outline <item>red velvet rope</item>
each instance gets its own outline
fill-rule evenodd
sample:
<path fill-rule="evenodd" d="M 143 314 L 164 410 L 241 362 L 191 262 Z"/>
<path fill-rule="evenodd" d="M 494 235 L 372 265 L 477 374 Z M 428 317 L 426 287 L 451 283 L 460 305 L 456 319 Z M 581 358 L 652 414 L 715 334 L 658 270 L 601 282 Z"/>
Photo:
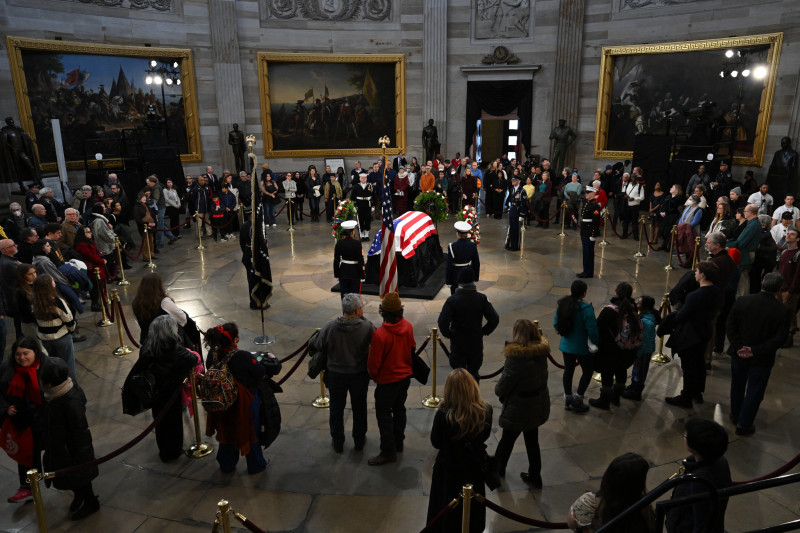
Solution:
<path fill-rule="evenodd" d="M 153 231 L 160 232 L 171 232 L 179 228 L 187 226 L 191 220 L 187 220 L 183 223 L 170 228 L 163 229 L 159 229 L 155 228 L 151 230 Z"/>
<path fill-rule="evenodd" d="M 278 381 L 277 383 L 279 386 L 286 382 L 291 375 L 295 372 L 304 359 L 308 353 L 308 347 L 303 352 L 301 356 L 285 376 Z"/>
<path fill-rule="evenodd" d="M 504 366 L 502 367 L 496 371 L 487 375 L 479 375 L 480 380 L 481 379 L 490 379 L 495 377 L 502 373 Z"/>
<path fill-rule="evenodd" d="M 308 347 L 309 341 L 306 341 L 305 343 L 296 350 L 287 356 L 281 359 L 279 359 L 279 362 L 283 363 L 288 361 L 294 357 L 307 347 Z"/>
<path fill-rule="evenodd" d="M 235 218 L 236 217 L 231 217 L 228 222 L 222 225 L 214 225 L 207 221 L 203 219 L 200 220 L 204 223 L 204 224 L 213 228 L 214 229 L 222 229 L 228 226 L 232 223 Z"/>
<path fill-rule="evenodd" d="M 484 206 L 486 210 L 486 213 L 491 215 L 500 214 L 502 215 L 505 212 L 501 210 L 500 212 L 495 211 L 489 207 L 489 205 L 482 199 L 478 198 L 478 199 Z"/>
<path fill-rule="evenodd" d="M 553 365 L 557 368 L 562 369 L 566 368 L 563 364 L 559 363 L 553 358 L 552 354 L 548 353 L 548 358 Z"/>
<path fill-rule="evenodd" d="M 122 305 L 120 301 L 117 301 L 117 307 L 119 311 L 119 318 L 122 322 L 125 330 L 129 338 L 132 343 L 136 348 L 140 348 L 140 344 L 135 340 L 131 333 L 125 317 Z"/>
<path fill-rule="evenodd" d="M 773 478 L 782 475 L 790 470 L 800 463 L 800 454 L 798 454 L 788 462 L 784 465 L 773 471 L 768 474 L 750 480 L 744 481 L 737 481 L 733 482 L 733 485 L 740 485 L 753 482 L 760 481 Z"/>
<path fill-rule="evenodd" d="M 438 340 L 440 346 L 448 358 L 450 357 L 450 351 L 444 343 L 441 337 L 439 337 Z"/>
<path fill-rule="evenodd" d="M 122 250 L 129 259 L 135 260 L 139 258 L 142 254 L 145 246 L 145 240 L 143 237 L 140 246 L 140 248 L 136 256 L 131 255 L 125 248 L 122 248 Z"/>
<path fill-rule="evenodd" d="M 440 511 L 419 533 L 426 533 L 430 532 L 432 527 L 437 523 L 447 514 L 455 509 L 461 502 L 461 499 L 455 498 Z"/>
<path fill-rule="evenodd" d="M 237 513 L 233 512 L 233 516 L 244 526 L 253 533 L 266 533 L 264 530 L 258 527 L 251 521 L 242 515 Z"/>
<path fill-rule="evenodd" d="M 566 522 L 551 522 L 539 520 L 523 516 L 506 509 L 488 500 L 480 494 L 476 493 L 473 498 L 479 503 L 483 504 L 489 509 L 505 517 L 524 524 L 547 529 L 570 529 Z"/>
<path fill-rule="evenodd" d="M 424 350 L 430 341 L 431 337 L 429 336 L 428 336 L 421 346 L 418 348 L 415 355 L 419 356 L 423 350 Z"/>
<path fill-rule="evenodd" d="M 613 221 L 614 220 L 609 217 L 606 218 L 612 228 L 612 231 L 621 239 L 626 239 L 632 235 L 635 228 L 635 226 L 631 230 L 630 232 L 624 235 L 620 235 L 617 231 L 613 222 Z M 638 220 L 637 223 L 638 225 Z"/>

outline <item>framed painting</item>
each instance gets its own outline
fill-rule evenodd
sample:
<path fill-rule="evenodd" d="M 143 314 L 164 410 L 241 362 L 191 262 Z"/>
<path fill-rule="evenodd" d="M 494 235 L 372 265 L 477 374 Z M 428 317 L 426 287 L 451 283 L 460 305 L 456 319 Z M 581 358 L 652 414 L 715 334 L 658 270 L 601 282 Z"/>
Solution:
<path fill-rule="evenodd" d="M 265 157 L 306 157 L 378 155 L 382 153 L 378 140 L 385 135 L 390 139 L 388 151 L 392 154 L 405 149 L 405 56 L 401 54 L 386 55 L 366 54 L 361 55 L 269 53 L 258 53 L 259 82 Z"/>
<path fill-rule="evenodd" d="M 120 166 L 122 157 L 136 157 L 144 139 L 152 139 L 155 132 L 176 149 L 184 162 L 201 161 L 201 148 L 192 52 L 188 49 L 122 46 L 21 38 L 10 36 L 6 39 L 21 125 L 35 142 L 43 171 L 56 170 L 56 160 L 51 121 L 54 117 L 60 120 L 65 157 L 69 169 L 85 168 L 87 152 L 102 151 L 106 156 L 103 161 L 105 167 Z M 93 167 L 97 164 L 92 155 L 87 163 Z"/>
<path fill-rule="evenodd" d="M 609 159 L 631 159 L 635 136 L 642 133 L 670 135 L 677 150 L 693 148 L 725 158 L 733 156 L 735 165 L 762 166 L 767 134 L 771 113 L 783 33 L 769 34 L 697 41 L 626 46 L 603 47 L 597 109 L 594 157 Z"/>

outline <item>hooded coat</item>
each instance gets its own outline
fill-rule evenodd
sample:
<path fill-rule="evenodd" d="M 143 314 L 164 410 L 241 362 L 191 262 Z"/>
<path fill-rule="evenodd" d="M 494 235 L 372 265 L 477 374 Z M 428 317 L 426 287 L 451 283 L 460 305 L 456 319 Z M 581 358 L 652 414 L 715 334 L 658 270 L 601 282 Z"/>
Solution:
<path fill-rule="evenodd" d="M 523 345 L 511 342 L 504 347 L 505 362 L 502 374 L 495 387 L 495 394 L 499 397 L 502 404 L 502 410 L 498 421 L 501 428 L 513 431 L 522 432 L 537 428 L 548 420 L 550 411 L 550 400 L 547 382 L 548 376 L 547 357 L 551 349 L 545 339 L 538 343 Z"/>

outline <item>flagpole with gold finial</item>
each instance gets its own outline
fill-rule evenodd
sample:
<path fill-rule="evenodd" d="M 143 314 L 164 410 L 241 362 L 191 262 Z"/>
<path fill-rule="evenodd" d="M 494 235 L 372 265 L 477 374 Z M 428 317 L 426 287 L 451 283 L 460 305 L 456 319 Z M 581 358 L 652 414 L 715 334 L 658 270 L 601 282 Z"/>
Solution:
<path fill-rule="evenodd" d="M 386 174 L 388 163 L 386 156 L 386 147 L 390 144 L 390 140 L 388 136 L 384 135 L 377 140 L 381 146 L 382 152 L 383 164 L 382 187 L 381 191 L 386 185 Z M 379 297 L 381 298 L 385 295 L 380 294 L 381 290 L 381 282 L 380 279 L 378 283 L 379 291 Z M 383 218 L 383 208 L 382 204 L 383 202 L 382 197 L 380 201 L 381 209 L 381 221 Z M 386 250 L 382 250 L 382 255 Z M 383 257 L 381 255 L 381 261 L 383 261 Z M 381 222 L 382 227 L 383 222 Z"/>

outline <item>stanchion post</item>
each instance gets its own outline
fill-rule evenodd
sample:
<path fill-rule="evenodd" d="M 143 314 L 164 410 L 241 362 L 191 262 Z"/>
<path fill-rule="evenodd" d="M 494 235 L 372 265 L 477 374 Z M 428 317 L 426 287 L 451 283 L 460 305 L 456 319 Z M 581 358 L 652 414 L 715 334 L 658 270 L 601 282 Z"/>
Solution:
<path fill-rule="evenodd" d="M 672 264 L 672 259 L 674 251 L 675 238 L 677 230 L 677 226 L 674 224 L 670 232 L 669 258 L 668 263 L 664 268 L 665 272 L 673 269 Z"/>
<path fill-rule="evenodd" d="M 147 267 L 152 269 L 156 268 L 156 264 L 152 260 L 153 253 L 150 246 L 149 233 L 149 228 L 148 224 L 144 224 L 144 237 L 146 244 L 148 259 Z"/>
<path fill-rule="evenodd" d="M 101 300 L 101 305 L 102 319 L 96 323 L 96 327 L 108 327 L 114 324 L 110 321 L 106 313 L 105 306 Z M 102 289 L 100 273 L 99 268 L 95 266 L 94 270 L 95 278 L 97 285 L 97 290 L 99 294 L 99 298 L 102 300 L 105 300 Z"/>
<path fill-rule="evenodd" d="M 116 249 L 117 261 L 117 265 L 119 269 L 120 273 L 120 280 L 118 283 L 119 286 L 126 286 L 130 284 L 130 283 L 125 277 L 122 258 L 122 248 L 120 243 L 119 238 L 115 237 Z"/>
<path fill-rule="evenodd" d="M 564 237 L 568 234 L 565 233 L 565 225 L 567 209 L 567 204 L 566 200 L 564 200 L 561 206 L 562 213 L 561 222 L 561 232 L 556 235 L 560 237 Z"/>
<path fill-rule="evenodd" d="M 695 245 L 693 251 L 692 269 L 693 271 L 696 267 L 697 262 L 699 254 L 700 237 L 698 236 L 696 237 L 695 238 Z"/>
<path fill-rule="evenodd" d="M 437 408 L 441 402 L 441 398 L 437 396 L 436 391 L 437 369 L 437 351 L 439 339 L 438 336 L 438 328 L 434 327 L 431 332 L 432 352 L 432 391 L 431 395 L 422 400 L 422 404 L 427 407 L 432 408 Z"/>
<path fill-rule="evenodd" d="M 230 516 L 230 506 L 228 500 L 221 500 L 218 504 L 218 515 L 220 519 L 222 525 L 223 533 L 231 533 Z"/>
<path fill-rule="evenodd" d="M 197 396 L 197 392 L 196 371 L 190 373 L 191 398 L 194 416 L 193 416 L 195 435 L 195 443 L 190 446 L 185 452 L 188 457 L 194 459 L 202 458 L 212 453 L 213 447 L 207 443 L 203 442 L 201 435 Z"/>
<path fill-rule="evenodd" d="M 639 219 L 638 223 L 640 226 L 640 232 L 638 246 L 638 251 L 634 255 L 634 257 L 639 258 L 644 257 L 644 254 L 642 252 L 642 241 L 646 231 L 645 218 L 643 214 Z"/>
<path fill-rule="evenodd" d="M 46 533 L 48 532 L 39 482 L 39 481 L 45 477 L 44 475 L 39 473 L 37 469 L 32 469 L 27 471 L 27 480 L 33 497 L 39 532 L 42 533 Z"/>
<path fill-rule="evenodd" d="M 664 353 L 664 337 L 660 336 L 658 352 L 651 356 L 651 362 L 660 363 L 667 363 L 671 361 L 670 357 Z M 670 309 L 669 298 L 669 293 L 665 293 L 661 305 L 661 318 L 663 319 L 668 313 Z"/>
<path fill-rule="evenodd" d="M 461 529 L 462 533 L 470 533 L 470 524 L 471 502 L 474 495 L 473 485 L 467 484 L 463 486 L 461 495 L 463 500 L 462 509 L 462 527 Z"/>
<path fill-rule="evenodd" d="M 293 203 L 292 198 L 288 198 L 287 201 L 287 205 L 289 217 L 289 226 L 288 231 L 292 232 L 295 231 L 293 227 L 293 222 L 292 205 Z"/>
<path fill-rule="evenodd" d="M 205 246 L 202 243 L 202 238 L 203 230 L 202 225 L 203 223 L 200 216 L 200 212 L 195 212 L 195 222 L 197 227 L 198 241 L 198 246 L 195 248 L 198 250 L 204 250 Z"/>
<path fill-rule="evenodd" d="M 601 246 L 606 246 L 610 244 L 607 240 L 606 238 L 607 232 L 607 228 L 609 224 L 609 221 L 608 210 L 604 211 L 604 217 L 603 238 L 598 244 Z"/>
<path fill-rule="evenodd" d="M 117 320 L 116 321 L 118 331 L 120 346 L 113 351 L 113 355 L 120 357 L 132 353 L 133 349 L 125 344 L 122 327 L 122 316 L 120 310 L 121 304 L 117 289 L 111 290 L 112 296 L 112 304 L 118 306 Z"/>
<path fill-rule="evenodd" d="M 326 393 L 325 385 L 324 380 L 325 371 L 323 370 L 320 374 L 319 378 L 320 380 L 320 389 L 321 391 L 320 396 L 315 399 L 312 403 L 313 406 L 317 408 L 330 408 L 330 399 Z"/>

